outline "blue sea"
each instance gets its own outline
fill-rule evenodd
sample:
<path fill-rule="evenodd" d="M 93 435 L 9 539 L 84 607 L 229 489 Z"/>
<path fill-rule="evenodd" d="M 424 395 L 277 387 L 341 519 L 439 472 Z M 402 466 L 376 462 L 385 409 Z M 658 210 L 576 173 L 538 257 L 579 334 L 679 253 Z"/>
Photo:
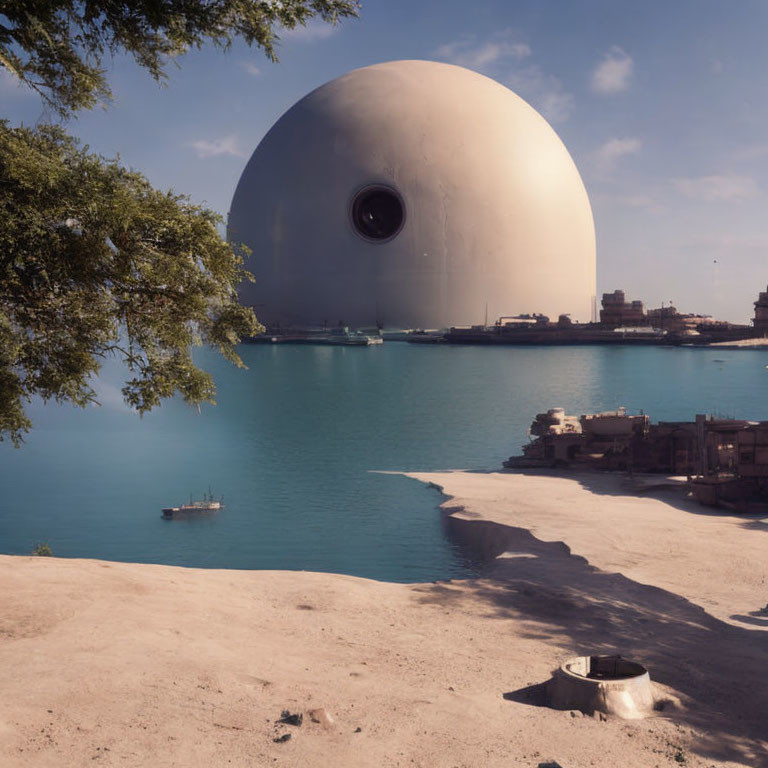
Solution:
<path fill-rule="evenodd" d="M 0 554 L 28 554 L 38 542 L 48 542 L 55 555 L 214 568 L 319 570 L 401 582 L 468 576 L 479 568 L 445 533 L 437 507 L 441 499 L 437 491 L 393 472 L 456 469 L 495 470 L 527 440 L 526 431 L 535 413 L 558 405 L 575 414 L 626 406 L 633 413 L 642 409 L 654 419 L 692 419 L 698 411 L 768 421 L 768 351 L 644 347 L 473 347 L 389 342 L 377 347 L 243 346 L 241 351 L 248 370 L 237 369 L 208 351 L 198 354 L 199 364 L 213 373 L 218 386 L 218 404 L 197 409 L 173 400 L 141 419 L 122 404 L 116 372 L 108 369 L 98 387 L 103 405 L 82 410 L 66 406 L 34 404 L 30 411 L 35 426 L 21 449 L 0 442 Z M 192 520 L 162 521 L 161 508 L 201 496 L 210 487 L 227 505 L 219 515 Z"/>

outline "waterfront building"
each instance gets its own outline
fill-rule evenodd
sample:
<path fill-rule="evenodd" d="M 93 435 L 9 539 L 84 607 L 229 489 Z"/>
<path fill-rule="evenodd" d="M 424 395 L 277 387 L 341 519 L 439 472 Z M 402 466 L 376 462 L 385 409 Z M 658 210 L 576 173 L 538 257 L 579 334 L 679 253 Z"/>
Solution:
<path fill-rule="evenodd" d="M 655 327 L 660 328 L 672 333 L 688 334 L 705 330 L 711 330 L 719 323 L 710 315 L 703 315 L 692 313 L 680 314 L 677 308 L 670 304 L 661 308 L 649 309 L 646 316 L 649 323 Z"/>
<path fill-rule="evenodd" d="M 454 65 L 423 61 L 395 61 L 354 70 L 318 88 L 290 108 L 263 138 L 242 173 L 229 214 L 228 237 L 253 251 L 246 263 L 257 281 L 241 285 L 241 297 L 266 323 L 299 326 L 336 325 L 339 320 L 352 327 L 436 328 L 482 324 L 483 318 L 523 312 L 531 308 L 553 318 L 566 312 L 576 320 L 589 320 L 595 289 L 595 235 L 590 203 L 578 171 L 568 151 L 546 120 L 516 94 L 492 79 Z"/>
<path fill-rule="evenodd" d="M 627 301 L 623 290 L 618 289 L 610 293 L 604 293 L 602 297 L 600 315 L 600 323 L 610 327 L 630 326 L 644 324 L 646 320 L 642 301 L 637 300 Z"/>
<path fill-rule="evenodd" d="M 755 313 L 753 322 L 755 330 L 764 335 L 768 335 L 768 290 L 759 293 L 758 300 L 754 303 Z"/>
<path fill-rule="evenodd" d="M 659 327 L 670 329 L 676 322 L 679 315 L 677 308 L 670 303 L 669 305 L 648 310 L 646 315 L 648 322 Z"/>
<path fill-rule="evenodd" d="M 577 416 L 567 415 L 563 408 L 553 408 L 536 416 L 529 430 L 532 440 L 523 446 L 523 456 L 511 456 L 503 465 L 508 468 L 578 465 L 583 468 L 685 476 L 694 498 L 704 504 L 727 507 L 746 512 L 758 505 L 763 511 L 768 500 L 768 423 L 696 414 L 695 421 L 651 423 L 647 414 L 629 415 L 623 407 L 615 411 Z M 671 478 L 664 478 L 669 482 L 682 482 Z"/>
<path fill-rule="evenodd" d="M 627 301 L 624 290 L 618 289 L 612 292 L 602 294 L 602 308 L 600 312 L 600 322 L 604 327 L 613 328 L 639 326 L 647 326 L 659 329 L 671 334 L 682 335 L 693 335 L 701 333 L 744 331 L 744 327 L 716 321 L 712 316 L 693 313 L 681 314 L 675 306 L 670 303 L 666 306 L 645 310 L 642 300 Z M 768 301 L 766 301 L 766 318 L 768 318 Z"/>

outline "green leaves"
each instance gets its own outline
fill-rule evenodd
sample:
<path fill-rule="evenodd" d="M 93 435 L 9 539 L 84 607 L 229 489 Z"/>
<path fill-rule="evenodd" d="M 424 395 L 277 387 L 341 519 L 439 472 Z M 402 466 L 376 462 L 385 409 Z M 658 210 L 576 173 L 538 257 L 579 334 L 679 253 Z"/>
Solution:
<path fill-rule="evenodd" d="M 142 413 L 178 392 L 189 403 L 212 401 L 216 391 L 210 376 L 192 364 L 190 345 L 205 343 L 218 348 L 227 359 L 242 366 L 235 347 L 241 338 L 262 331 L 252 311 L 237 302 L 236 285 L 250 276 L 243 270 L 241 251 L 223 241 L 216 229 L 221 217 L 181 195 L 158 191 L 140 174 L 87 151 L 57 127 L 11 128 L 0 120 L 0 440 L 7 436 L 17 444 L 30 425 L 22 406 L 33 396 L 71 401 L 82 406 L 96 399 L 88 382 L 105 356 L 114 355 L 123 360 L 133 375 L 123 391 L 128 403 Z"/>
<path fill-rule="evenodd" d="M 89 381 L 106 355 L 121 357 L 133 375 L 122 390 L 127 402 L 142 414 L 177 392 L 190 403 L 212 401 L 216 391 L 211 377 L 192 364 L 190 345 L 206 343 L 218 348 L 229 361 L 242 366 L 235 347 L 242 337 L 263 331 L 250 309 L 237 304 L 236 285 L 251 276 L 242 269 L 244 248 L 229 246 L 217 233 L 220 216 L 180 195 L 155 190 L 142 175 L 87 151 L 57 127 L 12 128 L 0 120 L 0 439 L 9 438 L 18 445 L 30 425 L 23 406 L 33 395 L 85 405 L 96 400 Z M 276 28 L 291 29 L 317 16 L 330 24 L 357 14 L 359 0 L 139 0 L 133 3 L 84 0 L 0 0 L 0 63 L 62 117 L 112 98 L 102 65 L 103 57 L 125 51 L 157 80 L 163 80 L 169 59 L 208 42 L 225 49 L 237 38 L 261 48 L 275 61 Z"/>
<path fill-rule="evenodd" d="M 342 18 L 357 15 L 358 0 L 283 0 L 276 2 L 245 0 L 140 0 L 136 2 L 94 2 L 87 0 L 1 0 L 0 5 L 0 64 L 10 70 L 20 81 L 37 91 L 49 106 L 64 116 L 109 100 L 112 96 L 101 63 L 105 55 L 121 51 L 128 53 L 157 80 L 163 80 L 168 61 L 190 49 L 209 43 L 227 49 L 236 37 L 263 49 L 268 58 L 276 60 L 277 27 L 292 29 L 316 16 L 333 25 Z"/>

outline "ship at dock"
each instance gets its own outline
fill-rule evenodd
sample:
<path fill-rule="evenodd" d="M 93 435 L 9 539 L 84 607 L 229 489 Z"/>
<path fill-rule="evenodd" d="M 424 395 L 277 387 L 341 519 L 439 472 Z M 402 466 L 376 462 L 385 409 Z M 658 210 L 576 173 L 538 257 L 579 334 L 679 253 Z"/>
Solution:
<path fill-rule="evenodd" d="M 566 314 L 562 314 L 553 322 L 548 315 L 536 313 L 501 316 L 490 326 L 486 312 L 484 324 L 425 330 L 376 327 L 353 329 L 340 322 L 336 327 L 269 326 L 264 334 L 247 339 L 250 344 L 307 344 L 345 346 L 368 346 L 393 341 L 427 344 L 482 345 L 541 345 L 552 346 L 575 345 L 671 346 L 702 347 L 714 345 L 755 348 L 768 345 L 768 291 L 761 293 L 755 305 L 755 316 L 750 325 L 717 320 L 710 315 L 680 313 L 672 303 L 653 309 L 646 309 L 640 300 L 627 301 L 623 290 L 616 290 L 602 295 L 602 307 L 592 322 L 575 322 Z"/>
<path fill-rule="evenodd" d="M 350 329 L 348 326 L 340 326 L 331 328 L 314 328 L 268 327 L 265 333 L 248 339 L 250 343 L 265 344 L 304 344 L 334 346 L 368 346 L 382 344 L 384 340 L 379 329 Z"/>
<path fill-rule="evenodd" d="M 703 346 L 728 343 L 761 337 L 768 333 L 768 320 L 760 322 L 762 307 L 768 307 L 768 291 L 755 303 L 756 315 L 752 325 L 737 324 L 718 320 L 709 315 L 680 313 L 672 303 L 648 310 L 640 300 L 627 300 L 624 291 L 618 290 L 603 294 L 599 315 L 593 322 L 585 323 L 573 322 L 569 315 L 561 314 L 555 322 L 543 314 L 522 314 L 499 317 L 493 325 L 484 324 L 467 327 L 452 327 L 445 335 L 445 341 L 454 344 L 496 345 L 632 345 Z M 768 308 L 763 312 L 768 318 Z"/>

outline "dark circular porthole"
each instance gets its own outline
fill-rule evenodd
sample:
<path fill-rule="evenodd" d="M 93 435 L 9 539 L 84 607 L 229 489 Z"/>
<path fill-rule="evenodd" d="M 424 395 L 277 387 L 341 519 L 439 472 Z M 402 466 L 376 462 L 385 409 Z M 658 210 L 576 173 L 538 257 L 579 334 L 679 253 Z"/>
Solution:
<path fill-rule="evenodd" d="M 396 236 L 402 228 L 405 221 L 405 208 L 401 197 L 396 191 L 388 187 L 379 185 L 367 186 L 358 192 L 353 199 L 350 213 L 353 226 L 356 232 L 362 237 L 368 240 L 380 242 L 389 240 Z"/>

